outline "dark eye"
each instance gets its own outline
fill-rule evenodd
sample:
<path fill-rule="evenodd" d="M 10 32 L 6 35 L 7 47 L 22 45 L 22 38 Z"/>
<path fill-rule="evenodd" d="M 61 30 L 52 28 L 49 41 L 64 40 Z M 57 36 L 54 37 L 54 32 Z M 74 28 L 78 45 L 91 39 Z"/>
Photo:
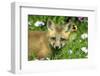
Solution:
<path fill-rule="evenodd" d="M 52 40 L 56 40 L 56 37 L 51 37 Z"/>
<path fill-rule="evenodd" d="M 76 29 L 75 25 L 74 24 L 72 29 Z"/>
<path fill-rule="evenodd" d="M 65 38 L 61 38 L 61 41 L 66 41 L 66 39 Z"/>

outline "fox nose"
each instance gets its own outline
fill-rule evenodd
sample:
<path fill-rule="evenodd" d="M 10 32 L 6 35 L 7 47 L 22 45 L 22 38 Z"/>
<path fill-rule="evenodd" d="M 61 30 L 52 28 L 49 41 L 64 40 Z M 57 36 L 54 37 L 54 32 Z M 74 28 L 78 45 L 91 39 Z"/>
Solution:
<path fill-rule="evenodd" d="M 59 49 L 59 46 L 54 47 L 57 49 Z"/>

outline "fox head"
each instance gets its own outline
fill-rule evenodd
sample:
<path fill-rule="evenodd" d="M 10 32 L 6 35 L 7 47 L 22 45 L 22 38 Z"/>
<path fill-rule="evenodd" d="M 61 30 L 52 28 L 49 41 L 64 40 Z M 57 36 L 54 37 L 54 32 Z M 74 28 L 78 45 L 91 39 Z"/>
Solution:
<path fill-rule="evenodd" d="M 53 22 L 54 21 L 48 20 L 47 24 L 48 32 L 48 36 L 49 44 L 55 49 L 59 49 L 63 47 L 65 46 L 63 45 L 66 45 L 70 35 L 70 33 L 77 30 L 77 28 L 75 24 L 71 22 L 71 21 L 64 25 L 58 25 Z"/>

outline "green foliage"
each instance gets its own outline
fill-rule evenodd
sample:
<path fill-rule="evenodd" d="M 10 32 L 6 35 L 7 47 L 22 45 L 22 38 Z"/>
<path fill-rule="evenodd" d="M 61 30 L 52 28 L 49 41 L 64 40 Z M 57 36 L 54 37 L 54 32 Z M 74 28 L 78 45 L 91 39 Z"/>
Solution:
<path fill-rule="evenodd" d="M 87 38 L 83 39 L 85 38 L 81 38 L 81 37 L 85 32 L 87 35 L 88 31 L 88 19 L 87 17 L 83 17 L 83 19 L 81 20 L 78 19 L 78 17 L 70 17 L 75 24 L 76 24 L 77 28 L 77 32 L 73 32 L 70 36 L 69 40 L 67 45 L 59 51 L 60 52 L 55 55 L 50 57 L 51 60 L 60 59 L 74 59 L 87 58 L 88 52 L 83 51 L 81 48 L 84 47 L 88 48 L 88 40 Z M 34 30 L 41 31 L 47 31 L 47 26 L 46 28 L 47 20 L 50 19 L 55 23 L 58 24 L 64 24 L 68 22 L 66 22 L 69 17 L 65 16 L 45 16 L 33 15 L 29 15 L 28 18 L 28 27 L 29 31 L 36 31 Z M 36 26 L 35 24 L 37 21 L 45 23 L 43 24 L 45 25 Z M 32 59 L 35 59 L 35 55 L 33 55 Z"/>

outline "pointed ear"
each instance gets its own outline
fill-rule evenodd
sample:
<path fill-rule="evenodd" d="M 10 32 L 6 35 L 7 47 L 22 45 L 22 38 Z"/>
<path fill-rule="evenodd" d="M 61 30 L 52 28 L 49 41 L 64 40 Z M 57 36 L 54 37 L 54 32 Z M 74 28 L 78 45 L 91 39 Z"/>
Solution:
<path fill-rule="evenodd" d="M 53 22 L 54 21 L 48 20 L 47 22 L 47 26 L 48 30 L 53 31 L 55 30 L 55 26 Z"/>
<path fill-rule="evenodd" d="M 73 23 L 71 21 L 64 26 L 65 27 L 64 30 L 66 32 L 73 32 L 77 31 L 77 26 Z"/>
<path fill-rule="evenodd" d="M 72 27 L 72 22 L 68 22 L 68 23 L 64 25 L 64 31 L 66 32 L 70 32 Z"/>

